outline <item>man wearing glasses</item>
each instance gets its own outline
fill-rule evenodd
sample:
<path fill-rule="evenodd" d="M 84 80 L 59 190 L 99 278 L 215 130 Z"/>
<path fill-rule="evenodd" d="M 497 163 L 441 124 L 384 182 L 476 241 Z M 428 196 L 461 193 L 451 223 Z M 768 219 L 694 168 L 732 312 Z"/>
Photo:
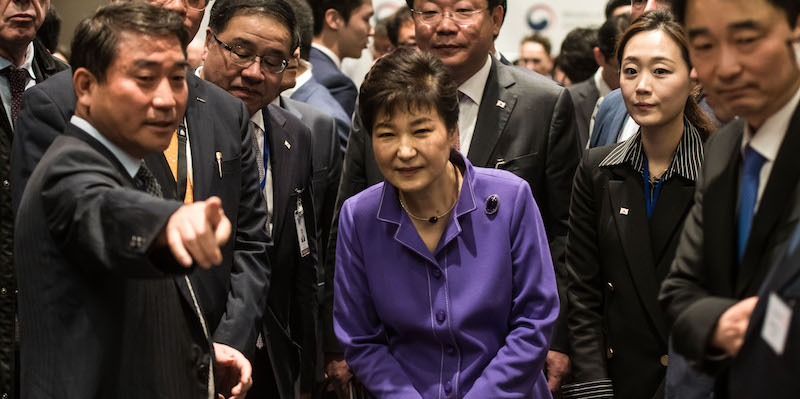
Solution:
<path fill-rule="evenodd" d="M 166 151 L 148 156 L 144 160 L 162 188 L 164 197 L 191 203 L 217 196 L 221 198 L 224 211 L 234 228 L 231 240 L 221 248 L 223 260 L 219 266 L 210 270 L 194 270 L 189 276 L 214 345 L 215 361 L 213 368 L 218 377 L 216 389 L 225 396 L 242 397 L 250 384 L 250 364 L 245 355 L 251 355 L 255 347 L 255 337 L 251 330 L 261 318 L 264 307 L 263 293 L 268 291 L 270 270 L 267 254 L 269 239 L 264 230 L 266 211 L 258 186 L 258 171 L 248 131 L 249 114 L 243 104 L 217 87 L 190 73 L 187 77 L 188 99 L 182 121 Z M 49 145 L 64 130 L 75 110 L 75 99 L 71 71 L 64 71 L 25 92 L 26 107 L 20 112 L 13 145 L 12 188 L 14 208 L 18 207 L 27 179 Z M 150 3 L 179 13 L 190 36 L 197 34 L 207 0 L 151 0 Z"/>
<path fill-rule="evenodd" d="M 420 49 L 431 52 L 440 58 L 452 73 L 460 91 L 459 118 L 460 149 L 475 166 L 506 169 L 525 179 L 531 186 L 537 203 L 542 213 L 558 282 L 562 316 L 566 314 L 564 247 L 567 228 L 569 198 L 572 179 L 579 158 L 572 101 L 567 91 L 549 80 L 503 64 L 490 55 L 494 38 L 499 33 L 505 10 L 500 0 L 406 0 L 414 16 L 417 43 Z M 328 252 L 335 252 L 338 210 L 346 199 L 383 179 L 376 165 L 367 136 L 360 126 L 360 118 L 356 117 L 346 153 Z M 557 323 L 545 369 L 551 390 L 557 390 L 568 366 L 565 317 Z M 325 276 L 330 284 L 333 274 L 333 256 L 327 256 Z M 350 375 L 341 372 L 332 374 L 342 381 Z M 322 327 L 326 334 L 332 334 L 332 326 L 327 323 Z M 326 304 L 332 300 L 332 291 L 325 295 Z"/>
<path fill-rule="evenodd" d="M 271 103 L 276 101 L 280 90 L 283 73 L 297 45 L 295 35 L 296 19 L 291 7 L 283 0 L 228 0 L 216 2 L 211 12 L 204 52 L 204 64 L 198 74 L 245 102 L 250 118 L 251 143 L 258 165 L 262 202 L 267 204 L 268 216 L 266 226 L 262 226 L 275 243 L 268 251 L 270 263 L 274 266 L 262 324 L 257 326 L 255 333 L 259 337 L 253 363 L 253 387 L 249 397 L 295 399 L 295 381 L 300 378 L 300 397 L 310 397 L 313 380 L 314 361 L 316 354 L 314 309 L 316 305 L 316 227 L 312 197 L 312 136 L 305 124 L 288 112 Z"/>

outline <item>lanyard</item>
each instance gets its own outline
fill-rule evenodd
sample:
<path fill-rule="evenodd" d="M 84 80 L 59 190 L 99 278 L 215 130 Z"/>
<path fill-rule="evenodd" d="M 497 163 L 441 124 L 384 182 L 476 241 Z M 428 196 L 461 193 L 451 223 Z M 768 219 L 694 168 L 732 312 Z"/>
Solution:
<path fill-rule="evenodd" d="M 264 131 L 263 140 L 263 158 L 264 172 L 264 176 L 261 180 L 260 185 L 262 192 L 264 192 L 266 185 L 266 181 L 267 173 L 269 173 L 269 158 L 268 139 Z"/>
<path fill-rule="evenodd" d="M 182 201 L 186 199 L 185 198 L 187 187 L 187 155 L 186 151 L 187 145 L 187 134 L 186 121 L 184 117 L 177 130 L 178 142 L 178 149 L 176 170 L 177 198 Z"/>
<path fill-rule="evenodd" d="M 652 216 L 663 184 L 663 178 L 659 178 L 656 184 L 653 195 L 651 196 L 650 188 L 649 167 L 649 163 L 647 159 L 647 156 L 643 153 L 644 158 L 643 161 L 644 168 L 643 172 L 644 192 L 647 214 L 649 220 Z"/>

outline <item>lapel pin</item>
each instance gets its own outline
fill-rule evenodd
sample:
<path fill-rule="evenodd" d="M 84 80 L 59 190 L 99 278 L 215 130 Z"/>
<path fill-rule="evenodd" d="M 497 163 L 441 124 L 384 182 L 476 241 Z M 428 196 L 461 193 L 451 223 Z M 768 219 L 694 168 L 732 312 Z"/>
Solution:
<path fill-rule="evenodd" d="M 504 101 L 500 100 L 498 100 L 496 104 L 497 107 L 505 109 L 504 108 L 506 107 L 506 103 Z"/>
<path fill-rule="evenodd" d="M 285 145 L 287 149 L 291 149 L 291 146 L 289 142 L 285 140 L 284 142 L 284 146 Z"/>
<path fill-rule="evenodd" d="M 497 194 L 493 194 L 486 199 L 485 206 L 485 212 L 489 215 L 495 214 L 498 210 L 499 206 L 499 197 Z"/>
<path fill-rule="evenodd" d="M 624 207 L 621 207 L 619 213 L 622 215 L 628 215 L 629 211 L 629 209 Z"/>
<path fill-rule="evenodd" d="M 203 103 L 207 103 L 206 102 L 203 98 L 199 97 L 196 97 L 196 100 Z"/>

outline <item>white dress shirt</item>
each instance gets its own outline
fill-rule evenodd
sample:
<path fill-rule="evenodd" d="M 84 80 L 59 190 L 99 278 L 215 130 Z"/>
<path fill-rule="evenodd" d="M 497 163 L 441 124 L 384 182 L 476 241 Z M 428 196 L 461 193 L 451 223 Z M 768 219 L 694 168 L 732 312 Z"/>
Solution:
<path fill-rule="evenodd" d="M 26 70 L 28 73 L 28 78 L 26 82 L 25 91 L 36 84 L 36 79 L 32 64 L 34 57 L 34 49 L 33 42 L 31 42 L 26 50 L 26 54 L 24 62 L 19 68 Z M 12 121 L 11 110 L 12 94 L 8 80 L 4 75 L 0 74 L 0 97 L 2 100 L 8 121 Z M 0 56 L 0 70 L 6 69 L 8 67 L 13 65 L 10 61 Z"/>
<path fill-rule="evenodd" d="M 479 109 L 492 64 L 491 56 L 487 56 L 486 62 L 483 67 L 466 81 L 458 87 L 458 91 L 463 94 L 459 102 L 459 116 L 458 121 L 460 150 L 462 154 L 468 154 L 476 125 Z"/>
<path fill-rule="evenodd" d="M 273 200 L 274 196 L 273 191 L 272 160 L 272 154 L 270 154 L 269 160 L 265 166 L 265 186 L 263 194 L 266 200 L 268 215 L 270 219 L 268 222 L 268 229 L 267 233 L 271 236 L 272 235 L 273 225 L 272 217 L 273 213 Z M 263 112 L 260 108 L 250 119 L 257 127 L 255 134 L 258 145 L 261 150 L 263 157 L 263 152 L 265 136 L 265 130 Z"/>

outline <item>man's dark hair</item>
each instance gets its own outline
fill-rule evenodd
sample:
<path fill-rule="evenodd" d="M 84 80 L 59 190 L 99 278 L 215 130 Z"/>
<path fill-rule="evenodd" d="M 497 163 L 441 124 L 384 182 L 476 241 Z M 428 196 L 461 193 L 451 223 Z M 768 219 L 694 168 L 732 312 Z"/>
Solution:
<path fill-rule="evenodd" d="M 51 6 L 47 13 L 41 26 L 37 32 L 37 36 L 48 50 L 52 53 L 56 53 L 58 44 L 61 25 L 61 19 L 57 13 L 55 7 Z"/>
<path fill-rule="evenodd" d="M 290 54 L 294 51 L 300 43 L 296 34 L 296 18 L 291 6 L 284 0 L 217 0 L 211 10 L 208 26 L 212 33 L 219 34 L 225 31 L 230 20 L 237 16 L 260 16 L 269 18 L 277 22 L 287 29 L 291 37 L 291 43 Z"/>
<path fill-rule="evenodd" d="M 293 9 L 296 19 L 296 27 L 297 37 L 300 49 L 300 57 L 305 60 L 308 60 L 314 34 L 313 32 L 314 22 L 313 12 L 307 0 L 286 0 Z"/>
<path fill-rule="evenodd" d="M 597 30 L 589 28 L 576 28 L 569 32 L 562 43 L 561 50 L 559 56 L 559 66 L 573 83 L 581 82 L 591 77 L 599 67 L 593 55 L 593 48 L 598 46 Z"/>
<path fill-rule="evenodd" d="M 359 112 L 366 130 L 371 136 L 376 116 L 381 111 L 388 118 L 392 117 L 393 112 L 403 110 L 414 112 L 420 109 L 429 107 L 441 117 L 449 133 L 455 133 L 458 123 L 458 89 L 447 68 L 440 59 L 429 53 L 409 48 L 399 48 L 376 61 L 362 84 L 359 99 Z"/>
<path fill-rule="evenodd" d="M 176 12 L 139 2 L 120 2 L 101 7 L 91 16 L 86 18 L 80 22 L 76 29 L 71 47 L 70 63 L 73 69 L 84 68 L 93 74 L 101 83 L 105 81 L 107 70 L 118 54 L 118 46 L 122 32 L 130 32 L 161 37 L 166 36 L 175 36 L 179 41 L 185 55 L 187 45 L 191 39 L 184 25 L 184 18 Z"/>
<path fill-rule="evenodd" d="M 794 29 L 796 26 L 798 18 L 800 15 L 800 1 L 796 0 L 766 0 L 766 2 L 781 10 L 786 14 L 790 28 Z M 679 23 L 685 25 L 686 10 L 689 0 L 672 0 L 672 11 Z"/>
<path fill-rule="evenodd" d="M 534 33 L 522 39 L 521 44 L 528 42 L 532 42 L 539 43 L 544 49 L 548 56 L 551 55 L 552 46 L 550 39 L 538 33 Z"/>
<path fill-rule="evenodd" d="M 607 20 L 598 30 L 598 47 L 601 53 L 606 60 L 610 60 L 614 58 L 618 39 L 625 30 L 631 25 L 630 15 L 624 14 Z"/>
<path fill-rule="evenodd" d="M 364 0 L 309 0 L 309 3 L 313 11 L 314 27 L 314 35 L 316 36 L 320 34 L 325 23 L 325 14 L 327 10 L 332 9 L 336 10 L 347 24 L 353 11 L 364 4 Z"/>
<path fill-rule="evenodd" d="M 388 17 L 387 26 L 387 34 L 390 41 L 394 47 L 399 47 L 398 41 L 399 31 L 403 24 L 410 22 L 413 24 L 413 15 L 409 7 L 404 6 L 399 8 L 395 13 Z"/>
<path fill-rule="evenodd" d="M 607 20 L 611 19 L 613 13 L 617 8 L 625 6 L 631 6 L 631 0 L 609 0 L 606 5 L 605 12 L 606 21 Z"/>

